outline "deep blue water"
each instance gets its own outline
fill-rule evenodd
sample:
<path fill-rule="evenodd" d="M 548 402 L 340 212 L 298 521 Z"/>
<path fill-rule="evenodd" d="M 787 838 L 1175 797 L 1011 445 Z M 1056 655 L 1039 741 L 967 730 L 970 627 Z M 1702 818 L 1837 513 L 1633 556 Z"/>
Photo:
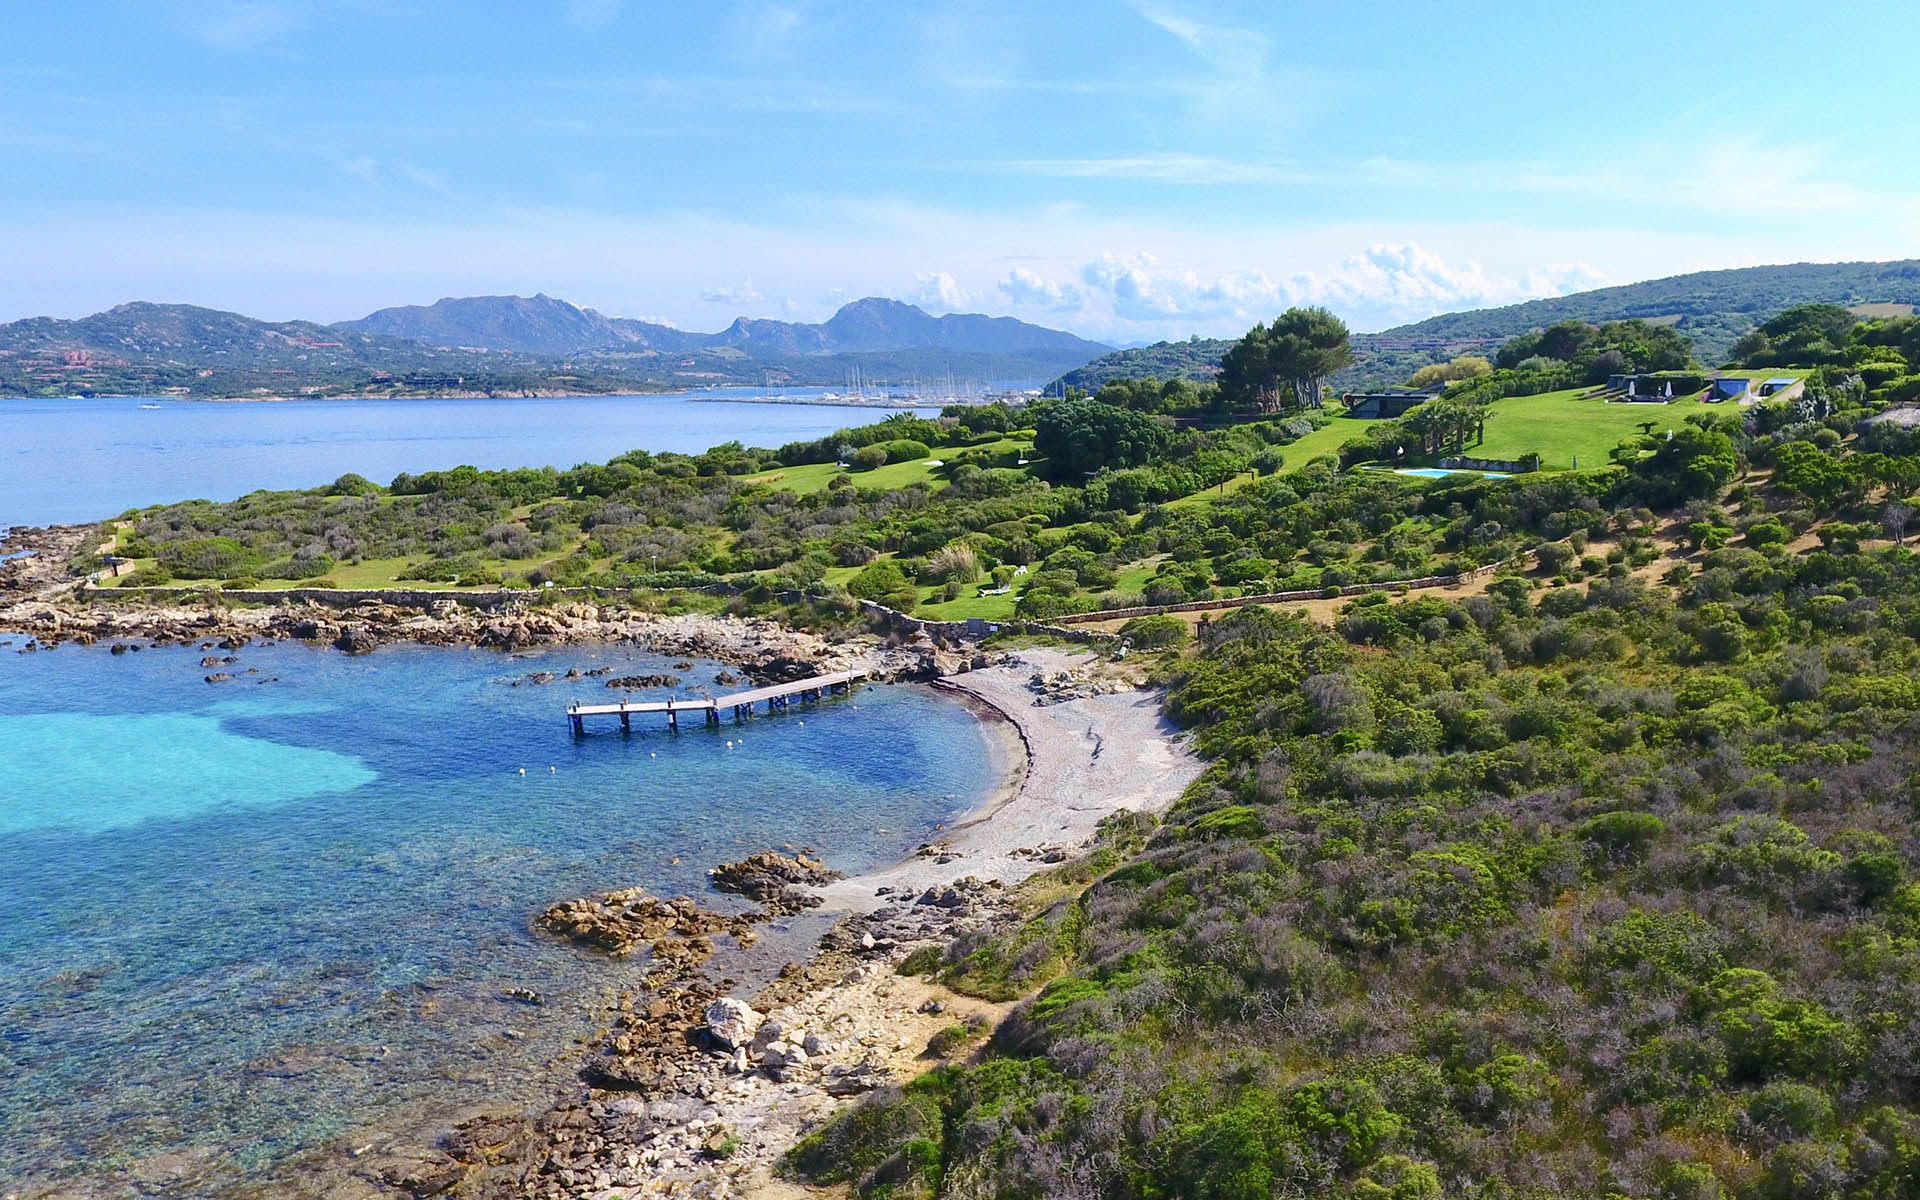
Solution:
<path fill-rule="evenodd" d="M 564 468 L 638 449 L 695 453 L 731 440 L 770 448 L 882 419 L 893 410 L 793 403 L 752 403 L 714 399 L 762 394 L 763 390 L 736 388 L 686 394 L 518 399 L 312 400 L 263 403 L 217 403 L 162 399 L 0 400 L 0 527 L 92 521 L 143 505 L 191 499 L 228 500 L 255 489 L 320 486 L 352 471 L 384 484 L 403 471 L 420 472 L 465 464 L 488 468 L 552 465 Z M 792 398 L 818 396 L 822 389 L 791 389 L 780 394 Z"/>
<path fill-rule="evenodd" d="M 240 649 L 233 682 L 206 684 L 201 648 L 154 648 L 112 657 L 100 646 L 19 655 L 16 637 L 0 661 L 0 1185 L 78 1175 L 118 1195 L 184 1161 L 227 1162 L 220 1179 L 272 1179 L 296 1157 L 448 1100 L 509 1102 L 541 1091 L 544 1064 L 570 1059 L 598 992 L 641 972 L 536 935 L 529 922 L 549 902 L 617 885 L 705 895 L 705 867 L 765 846 L 812 845 L 849 872 L 902 856 L 937 824 L 978 803 L 992 783 L 983 735 L 968 713 L 918 688 L 883 686 L 748 724 L 571 737 L 563 712 L 568 699 L 612 696 L 599 678 L 509 686 L 531 672 L 613 664 L 623 673 L 672 669 L 666 661 L 617 649 L 576 648 L 510 657 L 483 651 L 390 647 L 360 658 L 294 644 Z M 550 999 L 537 1011 L 501 995 L 506 986 L 531 987 Z M 683 693 L 711 683 L 717 663 L 681 672 Z"/>

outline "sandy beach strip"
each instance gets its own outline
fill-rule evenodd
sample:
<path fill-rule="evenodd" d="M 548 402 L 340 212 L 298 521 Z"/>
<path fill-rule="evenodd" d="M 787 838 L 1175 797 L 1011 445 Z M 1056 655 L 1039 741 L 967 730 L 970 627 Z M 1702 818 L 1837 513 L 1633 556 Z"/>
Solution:
<path fill-rule="evenodd" d="M 1171 805 L 1201 770 L 1201 763 L 1186 750 L 1181 733 L 1164 714 L 1157 691 L 1124 690 L 1039 706 L 1028 682 L 1035 673 L 1089 667 L 1093 656 L 1051 649 L 1027 649 L 1001 664 L 943 678 L 934 686 L 957 695 L 983 717 L 1004 782 L 983 805 L 941 831 L 934 843 L 940 854 L 923 853 L 896 865 L 831 884 L 821 891 L 827 910 L 868 912 L 889 900 L 875 892 L 890 887 L 894 897 L 952 883 L 967 876 L 1013 884 L 1048 865 L 1030 852 L 1046 846 L 1077 852 L 1111 813 L 1127 809 L 1157 813 Z"/>

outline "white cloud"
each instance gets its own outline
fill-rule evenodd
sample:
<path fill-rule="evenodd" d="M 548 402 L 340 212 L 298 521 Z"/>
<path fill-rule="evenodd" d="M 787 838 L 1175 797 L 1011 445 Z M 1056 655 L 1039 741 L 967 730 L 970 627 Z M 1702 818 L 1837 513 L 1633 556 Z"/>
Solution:
<path fill-rule="evenodd" d="M 567 23 L 575 28 L 587 31 L 602 29 L 614 22 L 620 15 L 624 0 L 566 0 L 564 16 Z"/>
<path fill-rule="evenodd" d="M 1014 267 L 996 287 L 1016 306 L 1045 309 L 1056 312 L 1074 311 L 1080 307 L 1082 299 L 1079 289 L 1071 284 L 1064 284 L 1050 280 L 1032 270 L 1022 267 Z"/>
<path fill-rule="evenodd" d="M 1114 315 L 1125 321 L 1162 321 L 1173 318 L 1200 321 L 1240 315 L 1285 301 L 1286 290 L 1259 271 L 1204 275 L 1195 269 L 1166 267 L 1151 253 L 1140 252 L 1124 256 L 1107 253 L 1081 267 L 1081 278 L 1090 289 L 1108 296 Z"/>
<path fill-rule="evenodd" d="M 1347 311 L 1378 314 L 1377 320 L 1398 323 L 1445 311 L 1500 305 L 1595 287 L 1607 282 L 1602 273 L 1588 263 L 1531 268 L 1513 277 L 1493 277 L 1476 261 L 1450 263 L 1440 255 L 1416 243 L 1374 244 L 1362 253 L 1350 256 L 1325 277 L 1306 272 L 1289 280 L 1289 291 L 1295 298 Z"/>
<path fill-rule="evenodd" d="M 949 312 L 959 310 L 971 302 L 971 294 L 960 285 L 950 273 L 942 271 L 917 274 L 916 281 L 920 284 L 919 299 L 923 305 Z"/>
<path fill-rule="evenodd" d="M 721 303 L 737 305 L 757 303 L 765 299 L 764 295 L 754 284 L 750 275 L 739 284 L 708 288 L 700 293 L 701 301 L 711 303 Z"/>
<path fill-rule="evenodd" d="M 1588 262 L 1531 267 L 1512 275 L 1492 275 L 1477 261 L 1452 262 L 1418 243 L 1375 244 L 1320 271 L 1300 271 L 1279 280 L 1260 270 L 1215 271 L 1165 264 L 1150 252 L 1104 253 L 1079 268 L 1089 294 L 1088 309 L 1099 308 L 1118 323 L 1138 329 L 1201 328 L 1217 331 L 1243 328 L 1292 305 L 1311 304 L 1329 307 L 1363 330 L 1391 326 L 1443 312 L 1498 305 L 1601 286 L 1611 280 Z M 1046 281 L 1026 270 L 1027 281 L 1001 288 L 1012 297 L 1024 297 Z"/>
<path fill-rule="evenodd" d="M 1217 71 L 1230 78 L 1242 81 L 1259 78 L 1265 65 L 1270 45 L 1269 37 L 1257 30 L 1208 24 L 1158 4 L 1135 4 L 1135 9 L 1142 18 L 1169 34 Z"/>

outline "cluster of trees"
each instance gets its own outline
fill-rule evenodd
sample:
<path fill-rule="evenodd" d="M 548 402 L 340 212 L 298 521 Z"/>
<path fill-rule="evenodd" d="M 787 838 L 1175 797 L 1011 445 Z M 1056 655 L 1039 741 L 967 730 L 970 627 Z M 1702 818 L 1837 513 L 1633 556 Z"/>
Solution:
<path fill-rule="evenodd" d="M 1349 332 L 1344 323 L 1325 308 L 1292 308 L 1267 325 L 1256 325 L 1224 353 L 1218 384 L 1223 399 L 1231 406 L 1266 413 L 1280 412 L 1283 407 L 1321 408 L 1326 379 L 1354 361 Z"/>
<path fill-rule="evenodd" d="M 1456 357 L 1446 362 L 1429 364 L 1418 369 L 1408 379 L 1409 387 L 1424 388 L 1471 379 L 1490 373 L 1493 369 L 1493 363 L 1484 356 L 1467 355 Z"/>
<path fill-rule="evenodd" d="M 1691 340 L 1672 327 L 1635 319 L 1594 325 L 1581 321 L 1565 321 L 1517 336 L 1501 346 L 1494 361 L 1498 367 L 1519 372 L 1555 376 L 1557 388 L 1601 383 L 1613 374 L 1681 370 L 1694 364 Z"/>
<path fill-rule="evenodd" d="M 1731 352 L 1735 360 L 1749 367 L 1828 364 L 1843 361 L 1851 333 L 1860 320 L 1847 308 L 1823 303 L 1790 307 L 1734 342 Z"/>

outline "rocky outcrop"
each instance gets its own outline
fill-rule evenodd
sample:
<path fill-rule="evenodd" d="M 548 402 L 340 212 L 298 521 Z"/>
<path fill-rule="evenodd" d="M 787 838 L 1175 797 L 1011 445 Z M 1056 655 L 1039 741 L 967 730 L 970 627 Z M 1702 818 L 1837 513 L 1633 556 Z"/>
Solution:
<path fill-rule="evenodd" d="M 1036 694 L 1034 704 L 1039 707 L 1120 691 L 1122 686 L 1114 680 L 1096 677 L 1084 670 L 1075 669 L 1052 672 L 1036 671 L 1029 680 L 1028 689 Z"/>
<path fill-rule="evenodd" d="M 363 654 L 371 652 L 381 644 L 380 640 L 371 629 L 363 625 L 352 625 L 343 629 L 333 640 L 334 647 L 348 654 Z"/>
<path fill-rule="evenodd" d="M 668 674 L 641 674 L 607 679 L 605 686 L 614 689 L 635 690 L 669 688 L 678 686 L 681 680 L 679 676 Z"/>
<path fill-rule="evenodd" d="M 773 914 L 784 914 L 819 906 L 821 901 L 818 896 L 802 889 L 817 887 L 845 877 L 843 873 L 827 867 L 804 850 L 793 856 L 770 851 L 757 853 L 737 862 L 723 864 L 708 871 L 716 890 L 742 895 L 759 903 Z"/>
<path fill-rule="evenodd" d="M 652 948 L 655 958 L 683 953 L 672 950 L 669 938 L 691 941 L 698 939 L 706 953 L 699 955 L 703 959 L 712 950 L 706 936 L 723 931 L 745 942 L 753 939 L 752 926 L 759 918 L 754 914 L 728 916 L 704 910 L 688 897 L 660 900 L 639 887 L 607 892 L 554 905 L 541 914 L 537 924 L 550 931 L 612 954 L 625 954 L 644 945 Z"/>

